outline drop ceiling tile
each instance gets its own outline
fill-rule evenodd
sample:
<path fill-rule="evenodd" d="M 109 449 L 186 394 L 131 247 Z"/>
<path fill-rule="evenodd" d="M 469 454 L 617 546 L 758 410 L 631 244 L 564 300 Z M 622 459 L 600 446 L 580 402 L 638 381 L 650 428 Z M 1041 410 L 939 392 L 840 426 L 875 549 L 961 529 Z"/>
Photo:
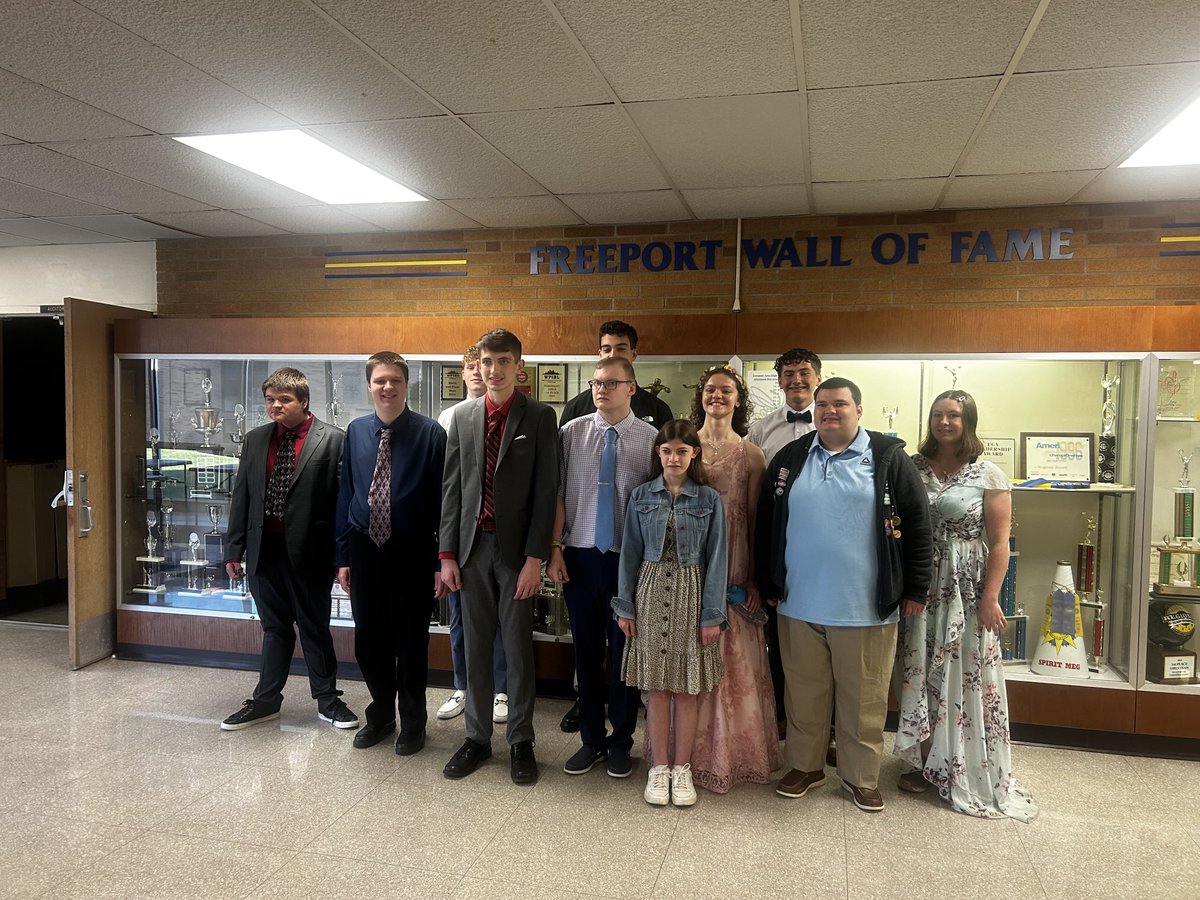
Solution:
<path fill-rule="evenodd" d="M 37 4 L 18 0 L 0 0 L 0 21 L 4 22 L 4 67 L 10 71 L 152 131 L 178 133 L 277 127 L 291 123 L 283 116 L 206 73 L 70 0 L 38 0 Z M 212 29 L 217 41 L 224 26 L 217 24 Z"/>
<path fill-rule="evenodd" d="M 446 201 L 448 205 L 486 227 L 543 227 L 547 226 L 581 224 L 582 220 L 556 198 L 547 196 L 503 197 L 483 199 L 460 199 Z"/>
<path fill-rule="evenodd" d="M 439 109 L 320 13 L 304 3 L 280 3 L 276 0 L 207 0 L 203 3 L 174 3 L 157 0 L 86 0 L 90 8 L 203 71 L 217 75 L 223 82 L 297 122 L 308 123 L 387 119 L 437 114 Z M 220 28 L 220 39 L 214 40 L 215 29 Z"/>
<path fill-rule="evenodd" d="M 578 105 L 608 101 L 605 87 L 555 22 L 538 0 L 510 0 L 504 3 L 482 3 L 465 0 L 409 0 L 403 3 L 380 3 L 375 0 L 316 0 L 327 12 L 434 97 L 456 113 Z"/>
<path fill-rule="evenodd" d="M 22 214 L 14 210 L 0 209 L 0 218 L 19 218 Z"/>
<path fill-rule="evenodd" d="M 949 175 L 1000 79 L 993 78 L 971 79 L 811 91 L 808 95 L 813 181 L 882 180 Z"/>
<path fill-rule="evenodd" d="M 1120 168 L 1106 170 L 1078 193 L 1072 200 L 1083 203 L 1134 202 L 1200 198 L 1200 165 L 1183 166 Z"/>
<path fill-rule="evenodd" d="M 996 174 L 1105 168 L 1154 131 L 1200 87 L 1200 64 L 1032 74 L 1012 77 L 961 168 L 960 174 Z"/>
<path fill-rule="evenodd" d="M 35 145 L 25 144 L 0 148 L 0 170 L 10 179 L 47 190 L 66 189 L 77 199 L 125 212 L 133 213 L 206 209 L 206 204 L 103 169 Z"/>
<path fill-rule="evenodd" d="M 234 237 L 267 235 L 284 233 L 284 230 L 246 217 L 228 210 L 207 210 L 194 212 L 158 213 L 144 217 L 169 228 L 187 232 L 194 236 L 205 237 Z"/>
<path fill-rule="evenodd" d="M 111 212 L 109 208 L 89 203 L 51 191 L 40 189 L 5 179 L 0 179 L 0 205 L 25 215 L 36 216 L 59 216 L 105 214 Z M 0 149 L 0 171 L 4 171 L 3 165 L 4 151 Z"/>
<path fill-rule="evenodd" d="M 0 68 L 0 93 L 5 99 L 0 108 L 0 131 L 30 142 L 45 142 L 59 140 L 94 139 L 143 134 L 145 129 L 46 87 L 32 82 Z"/>
<path fill-rule="evenodd" d="M 32 218 L 0 219 L 0 232 L 19 236 L 54 244 L 101 243 L 120 242 L 122 238 L 83 229 L 45 219 Z"/>
<path fill-rule="evenodd" d="M 155 240 L 193 237 L 193 235 L 168 228 L 127 215 L 97 215 L 93 216 L 59 216 L 50 220 L 60 224 L 73 226 L 132 241 L 151 241 Z"/>
<path fill-rule="evenodd" d="M 874 84 L 886 84 L 1003 74 L 1038 5 L 1038 0 L 1007 0 L 1003 3 L 948 3 L 943 0 L 873 0 L 869 3 L 847 3 L 842 0 L 799 0 L 808 89 Z"/>
<path fill-rule="evenodd" d="M 772 216 L 806 215 L 810 212 L 806 185 L 801 184 L 777 185 L 734 188 L 702 189 L 682 190 L 683 195 L 697 217 L 701 219 L 734 218 L 756 218 Z"/>
<path fill-rule="evenodd" d="M 154 135 L 149 136 L 99 141 L 57 143 L 45 145 L 56 152 L 199 201 L 201 205 L 222 208 L 263 208 L 313 204 L 312 198 L 256 175 L 170 138 Z"/>
<path fill-rule="evenodd" d="M 462 124 L 447 117 L 312 127 L 314 134 L 363 163 L 395 179 L 423 195 L 439 199 L 535 194 L 543 191 L 542 187 Z"/>
<path fill-rule="evenodd" d="M 13 235 L 7 234 L 0 232 L 0 247 L 46 246 L 49 242 Z"/>
<path fill-rule="evenodd" d="M 803 181 L 803 152 L 799 94 L 792 93 L 650 102 L 628 104 L 626 108 L 677 186 L 682 189 L 750 186 Z"/>
<path fill-rule="evenodd" d="M 249 218 L 275 226 L 289 232 L 303 234 L 332 234 L 374 232 L 382 230 L 379 226 L 368 223 L 348 213 L 333 207 L 322 204 L 309 206 L 266 209 L 243 209 L 235 211 Z"/>
<path fill-rule="evenodd" d="M 480 227 L 480 223 L 438 201 L 373 204 L 357 204 L 339 205 L 337 208 L 389 231 L 444 230 L 470 229 Z"/>
<path fill-rule="evenodd" d="M 20 139 L 4 134 L 0 134 L 0 144 L 8 144 L 21 143 Z"/>
<path fill-rule="evenodd" d="M 617 186 L 630 191 L 660 189 L 669 186 L 627 118 L 614 105 L 552 110 L 527 110 L 469 116 L 465 121 L 524 171 L 554 193 L 584 193 L 603 192 Z"/>
<path fill-rule="evenodd" d="M 818 215 L 908 211 L 932 209 L 946 179 L 942 178 L 927 178 L 872 182 L 821 183 L 813 185 L 814 201 L 813 213 Z"/>
<path fill-rule="evenodd" d="M 613 0 L 599 4 L 590 0 L 557 0 L 555 5 L 619 97 L 625 101 L 706 97 L 797 90 L 789 3 L 756 1 L 731 4 L 728 0 L 691 0 L 687 3 L 648 3 L 643 0 Z"/>
<path fill-rule="evenodd" d="M 1133 2 L 1129 0 L 1055 0 L 1049 6 L 1018 66 L 1020 72 L 1111 67 L 1200 60 L 1200 4 L 1189 2 Z"/>
<path fill-rule="evenodd" d="M 560 195 L 560 199 L 588 224 L 613 224 L 647 222 L 664 222 L 691 219 L 691 215 L 672 190 L 608 193 L 602 194 L 572 194 Z"/>
<path fill-rule="evenodd" d="M 942 208 L 975 208 L 1033 206 L 1065 203 L 1099 173 L 1097 169 L 1071 172 L 1053 172 L 1011 175 L 960 176 L 953 179 L 941 204 Z"/>

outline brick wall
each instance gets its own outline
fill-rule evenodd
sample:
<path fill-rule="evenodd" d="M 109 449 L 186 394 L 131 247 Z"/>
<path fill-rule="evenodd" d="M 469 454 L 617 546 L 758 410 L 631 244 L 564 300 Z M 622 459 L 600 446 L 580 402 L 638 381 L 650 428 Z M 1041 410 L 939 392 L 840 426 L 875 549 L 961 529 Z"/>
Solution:
<path fill-rule="evenodd" d="M 736 222 L 725 220 L 654 225 L 342 235 L 176 240 L 158 242 L 158 314 L 165 316 L 485 315 L 500 312 L 525 315 L 717 312 L 731 310 L 734 301 Z M 1200 222 L 1200 200 L 1156 203 L 745 220 L 742 239 L 767 242 L 789 238 L 796 245 L 800 267 L 752 268 L 742 260 L 741 307 L 747 312 L 988 306 L 1158 305 L 1200 302 L 1200 256 L 1160 256 L 1168 248 L 1200 250 L 1200 243 L 1163 244 L 1160 236 L 1200 233 L 1200 229 L 1163 229 L 1165 223 Z M 624 274 L 530 274 L 530 246 L 551 245 L 700 242 L 719 239 L 713 270 L 650 272 L 635 261 Z M 437 249 L 466 248 L 466 277 L 326 279 L 327 252 Z M 1002 258 L 1006 230 L 1042 228 L 1042 251 L 1048 254 L 1050 228 L 1070 228 L 1069 259 L 988 261 L 982 249 L 968 262 L 977 233 L 988 230 Z M 882 264 L 871 259 L 872 240 L 885 233 L 927 235 L 914 263 Z M 971 232 L 959 253 L 962 263 L 950 262 L 953 232 Z M 835 236 L 849 265 L 835 266 L 830 252 Z M 884 238 L 883 253 L 897 250 L 897 241 Z M 807 241 L 814 238 L 812 262 L 830 264 L 809 266 Z"/>

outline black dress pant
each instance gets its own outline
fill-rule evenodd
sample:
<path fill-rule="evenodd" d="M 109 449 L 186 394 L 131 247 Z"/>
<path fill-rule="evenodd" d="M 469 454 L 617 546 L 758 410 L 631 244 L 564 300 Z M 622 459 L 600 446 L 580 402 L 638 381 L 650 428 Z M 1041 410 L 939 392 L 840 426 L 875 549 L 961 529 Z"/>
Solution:
<path fill-rule="evenodd" d="M 769 667 L 775 696 L 777 714 L 780 722 L 785 721 L 785 679 L 779 643 L 778 614 L 776 606 L 766 604 L 762 605 L 767 615 L 764 631 Z"/>
<path fill-rule="evenodd" d="M 403 732 L 424 729 L 427 718 L 426 699 L 430 618 L 433 610 L 437 547 L 433 535 L 395 534 L 380 548 L 367 535 L 356 529 L 350 529 L 349 540 L 351 604 L 355 626 L 355 655 L 372 699 L 366 711 L 366 722 L 377 725 L 395 721 L 397 707 Z"/>
<path fill-rule="evenodd" d="M 267 533 L 263 535 L 256 573 L 247 577 L 264 633 L 260 678 L 254 693 L 255 700 L 278 709 L 283 699 L 282 690 L 287 680 L 294 653 L 296 636 L 293 625 L 298 629 L 312 694 L 321 712 L 327 712 L 341 692 L 336 689 L 337 662 L 330 630 L 332 567 L 321 577 L 303 577 L 294 571 L 288 559 L 284 536 Z"/>

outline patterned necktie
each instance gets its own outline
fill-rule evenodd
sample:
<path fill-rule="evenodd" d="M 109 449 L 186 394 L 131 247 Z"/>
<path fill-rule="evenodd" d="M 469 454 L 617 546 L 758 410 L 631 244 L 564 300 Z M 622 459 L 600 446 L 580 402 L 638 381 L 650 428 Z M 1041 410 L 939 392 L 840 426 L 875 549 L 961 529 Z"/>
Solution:
<path fill-rule="evenodd" d="M 788 423 L 794 423 L 798 421 L 812 424 L 812 414 L 811 410 L 806 410 L 801 412 L 787 411 L 787 419 Z"/>
<path fill-rule="evenodd" d="M 494 478 L 503 432 L 501 414 L 497 411 L 487 417 L 485 445 L 486 454 L 484 476 L 481 522 L 495 523 L 494 484 Z"/>
<path fill-rule="evenodd" d="M 369 520 L 369 535 L 374 543 L 381 548 L 391 536 L 391 517 L 390 504 L 392 467 L 391 454 L 391 428 L 382 428 L 380 435 L 375 469 L 368 493 Z"/>
<path fill-rule="evenodd" d="M 295 445 L 297 434 L 292 430 L 286 430 L 279 439 L 276 458 L 267 486 L 265 509 L 267 515 L 282 519 L 285 511 L 287 494 L 291 484 L 295 469 Z"/>
<path fill-rule="evenodd" d="M 604 445 L 600 461 L 598 495 L 595 525 L 595 546 L 601 553 L 606 553 L 613 548 L 615 537 L 615 506 L 616 492 L 615 485 L 617 456 L 616 445 L 618 435 L 615 428 L 609 426 L 604 433 Z"/>

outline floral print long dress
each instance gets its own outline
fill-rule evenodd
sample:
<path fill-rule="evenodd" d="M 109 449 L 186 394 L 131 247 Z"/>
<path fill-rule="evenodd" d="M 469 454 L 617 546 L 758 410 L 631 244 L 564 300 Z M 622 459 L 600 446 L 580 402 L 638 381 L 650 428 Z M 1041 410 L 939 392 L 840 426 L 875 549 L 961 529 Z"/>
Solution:
<path fill-rule="evenodd" d="M 1008 711 L 999 635 L 982 628 L 977 617 L 988 552 L 984 530 L 984 491 L 1012 489 L 1002 472 L 988 460 L 966 464 L 943 485 L 923 456 L 915 454 L 913 458 L 929 494 L 935 545 L 935 571 L 924 614 L 901 618 L 899 647 L 902 676 L 899 723 L 894 752 L 914 769 L 923 769 L 926 779 L 960 812 L 983 818 L 1012 817 L 1026 822 L 1037 816 L 1037 805 L 1012 773 Z M 929 747 L 923 760 L 922 743 Z"/>

